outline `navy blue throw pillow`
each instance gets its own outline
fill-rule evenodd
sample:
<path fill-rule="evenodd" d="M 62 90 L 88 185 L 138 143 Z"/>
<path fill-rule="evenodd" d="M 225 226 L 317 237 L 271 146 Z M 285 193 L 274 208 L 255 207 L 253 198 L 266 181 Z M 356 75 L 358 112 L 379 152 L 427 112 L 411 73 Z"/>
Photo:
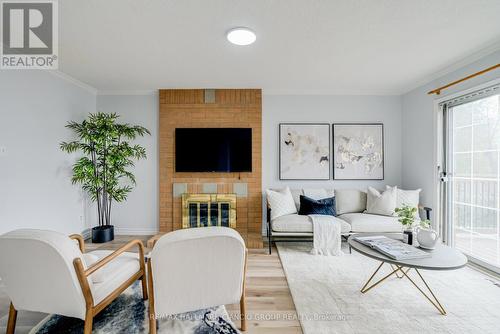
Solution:
<path fill-rule="evenodd" d="M 308 197 L 301 194 L 300 199 L 300 206 L 299 215 L 306 215 L 315 214 L 336 216 L 336 208 L 335 197 L 328 198 L 317 200 Z"/>

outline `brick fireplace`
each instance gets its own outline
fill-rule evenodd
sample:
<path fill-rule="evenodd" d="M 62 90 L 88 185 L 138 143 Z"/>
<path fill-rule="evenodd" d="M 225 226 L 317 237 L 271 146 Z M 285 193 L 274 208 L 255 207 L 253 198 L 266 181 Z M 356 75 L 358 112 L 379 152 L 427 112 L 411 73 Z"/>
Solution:
<path fill-rule="evenodd" d="M 165 89 L 159 91 L 159 221 L 160 234 L 183 228 L 183 207 L 182 198 L 187 194 L 210 195 L 225 195 L 232 194 L 236 197 L 235 210 L 236 221 L 233 227 L 243 236 L 248 248 L 262 248 L 262 238 L 261 234 L 262 220 L 261 159 L 262 110 L 261 89 L 217 89 L 213 90 L 195 89 Z M 252 172 L 230 173 L 199 173 L 175 172 L 175 128 L 252 128 Z M 200 205 L 200 210 L 206 207 Z M 200 218 L 200 223 L 206 220 Z"/>

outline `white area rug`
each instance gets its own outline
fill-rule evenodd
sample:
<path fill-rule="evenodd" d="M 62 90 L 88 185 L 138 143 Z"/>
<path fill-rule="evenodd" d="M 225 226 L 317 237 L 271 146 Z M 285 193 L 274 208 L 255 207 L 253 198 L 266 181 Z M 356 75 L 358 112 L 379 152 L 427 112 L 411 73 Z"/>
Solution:
<path fill-rule="evenodd" d="M 310 255 L 311 243 L 278 243 L 277 247 L 287 278 L 296 308 L 305 334 L 339 333 L 409 333 L 413 334 L 428 333 L 500 333 L 500 283 L 488 276 L 468 267 L 453 271 L 420 271 L 447 312 L 446 316 L 441 315 L 407 279 L 390 278 L 363 295 L 359 290 L 380 263 L 353 251 L 351 255 L 344 247 L 345 256 L 335 257 Z M 421 282 L 415 272 L 410 271 L 409 275 L 417 284 Z M 391 270 L 387 264 L 383 271 L 376 275 L 381 278 Z"/>

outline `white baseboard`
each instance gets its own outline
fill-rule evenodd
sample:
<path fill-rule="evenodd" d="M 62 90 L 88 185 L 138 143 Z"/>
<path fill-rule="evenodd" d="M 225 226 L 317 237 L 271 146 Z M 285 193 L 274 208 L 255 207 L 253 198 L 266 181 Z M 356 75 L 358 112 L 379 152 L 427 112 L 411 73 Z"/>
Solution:
<path fill-rule="evenodd" d="M 115 227 L 114 230 L 115 235 L 155 235 L 160 232 L 156 229 L 145 229 L 125 228 Z M 82 235 L 85 241 L 92 238 L 92 235 L 91 228 L 87 228 L 81 232 Z"/>
<path fill-rule="evenodd" d="M 158 229 L 145 229 L 125 228 L 115 227 L 115 235 L 154 235 L 158 233 Z"/>

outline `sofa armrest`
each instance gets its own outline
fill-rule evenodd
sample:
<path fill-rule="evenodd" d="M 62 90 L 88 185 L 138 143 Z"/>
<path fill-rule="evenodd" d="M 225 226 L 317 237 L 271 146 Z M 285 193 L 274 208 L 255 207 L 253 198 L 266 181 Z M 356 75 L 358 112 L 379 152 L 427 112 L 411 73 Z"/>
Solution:
<path fill-rule="evenodd" d="M 424 212 L 425 210 L 426 215 L 426 219 L 429 220 L 430 220 L 431 216 L 431 214 L 432 208 L 428 207 L 423 207 Z"/>
<path fill-rule="evenodd" d="M 430 220 L 430 214 L 432 210 L 432 208 L 423 206 L 424 205 L 419 204 L 418 207 L 419 211 L 420 209 L 425 211 L 426 215 L 426 219 L 429 220 Z"/>

